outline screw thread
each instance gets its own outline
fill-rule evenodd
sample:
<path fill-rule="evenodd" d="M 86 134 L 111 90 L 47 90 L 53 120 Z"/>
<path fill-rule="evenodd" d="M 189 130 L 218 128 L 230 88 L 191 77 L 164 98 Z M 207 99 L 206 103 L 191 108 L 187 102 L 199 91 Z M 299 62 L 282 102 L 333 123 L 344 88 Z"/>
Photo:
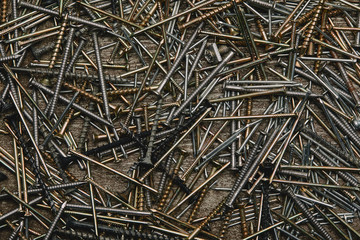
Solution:
<path fill-rule="evenodd" d="M 226 204 L 228 204 L 231 198 L 232 199 L 234 197 L 236 189 L 237 189 L 242 181 L 243 181 L 245 174 L 247 174 L 247 173 L 254 161 L 257 153 L 260 148 L 261 142 L 262 142 L 264 138 L 264 134 L 260 134 L 258 138 L 255 145 L 251 151 L 249 155 L 248 159 L 245 164 L 242 168 L 237 179 L 234 184 L 227 198 Z"/>
<path fill-rule="evenodd" d="M 98 225 L 98 229 L 105 232 L 116 234 L 127 237 L 129 239 L 133 238 L 151 240 L 178 240 L 181 238 L 165 235 L 161 235 L 149 233 L 145 233 L 144 231 L 140 231 L 135 229 L 124 229 L 126 228 L 112 226 L 110 227 L 102 225 Z M 69 221 L 68 224 L 69 226 L 74 227 L 89 229 L 93 229 L 93 224 L 81 222 Z"/>
<path fill-rule="evenodd" d="M 2 0 L 1 11 L 1 22 L 4 23 L 6 22 L 7 12 L 7 0 Z"/>
<path fill-rule="evenodd" d="M 12 118 L 16 117 L 14 115 L 7 118 L 7 119 L 13 130 L 20 144 L 23 149 L 23 152 L 26 157 L 30 163 L 31 167 L 36 178 L 42 189 L 44 194 L 47 201 L 50 206 L 51 209 L 55 214 L 56 210 L 54 201 L 52 198 L 45 183 L 42 179 L 40 171 L 36 164 L 36 162 L 33 157 L 30 153 L 26 144 L 26 142 L 22 134 L 20 134 L 19 130 L 16 123 L 15 124 L 15 119 Z"/>
<path fill-rule="evenodd" d="M 334 114 L 330 111 L 328 111 L 330 116 L 334 121 L 337 126 L 341 129 L 343 133 L 347 135 L 354 143 L 359 149 L 360 147 L 360 137 L 356 135 L 349 123 L 340 118 L 339 118 Z"/>
<path fill-rule="evenodd" d="M 333 166 L 333 167 L 337 166 L 329 159 L 318 151 L 313 148 L 311 148 L 311 152 L 322 162 L 329 166 Z M 345 172 L 339 171 L 338 174 L 341 178 L 351 184 L 352 186 L 357 187 L 359 186 L 359 182 L 356 180 L 352 178 L 347 174 Z"/>
<path fill-rule="evenodd" d="M 81 131 L 78 144 L 78 149 L 79 147 L 80 151 L 85 151 L 85 143 L 87 139 L 88 133 L 90 126 L 90 119 L 87 115 L 84 119 L 84 122 Z M 88 110 L 91 111 L 93 111 L 95 108 L 95 103 L 93 102 L 89 102 L 88 106 Z"/>
<path fill-rule="evenodd" d="M 224 218 L 222 226 L 222 228 L 219 235 L 221 235 L 218 237 L 222 240 L 225 239 L 225 236 L 227 232 L 229 223 L 230 221 L 231 216 L 233 211 L 229 210 L 231 211 L 227 211 Z"/>
<path fill-rule="evenodd" d="M 245 205 L 243 204 L 239 204 L 240 219 L 241 223 L 241 227 L 242 237 L 245 238 L 247 237 L 249 233 L 248 230 L 246 217 L 245 210 Z"/>
<path fill-rule="evenodd" d="M 295 203 L 308 220 L 313 226 L 324 238 L 328 240 L 332 240 L 332 238 L 329 234 L 320 224 L 315 218 L 313 215 L 306 207 L 298 198 L 290 187 L 288 187 L 284 190 L 287 194 Z"/>
<path fill-rule="evenodd" d="M 190 214 L 188 221 L 190 223 L 192 222 L 197 213 L 204 198 L 209 188 L 209 187 L 207 184 L 201 191 L 201 192 L 197 200 L 191 213 Z"/>
<path fill-rule="evenodd" d="M 60 48 L 62 41 L 64 37 L 66 27 L 68 23 L 68 15 L 66 15 L 62 22 L 61 27 L 60 27 L 57 39 L 55 43 L 55 47 L 53 51 L 49 65 L 49 67 L 50 69 L 54 67 L 57 56 L 60 50 Z"/>
<path fill-rule="evenodd" d="M 321 9 L 322 11 L 324 0 L 320 0 L 319 3 L 315 9 L 316 9 L 313 15 L 310 26 L 308 27 L 306 32 L 305 33 L 305 37 L 302 45 L 301 48 L 302 53 L 304 54 L 308 47 L 310 43 L 310 38 L 312 37 L 314 30 L 315 26 L 319 20 Z"/>

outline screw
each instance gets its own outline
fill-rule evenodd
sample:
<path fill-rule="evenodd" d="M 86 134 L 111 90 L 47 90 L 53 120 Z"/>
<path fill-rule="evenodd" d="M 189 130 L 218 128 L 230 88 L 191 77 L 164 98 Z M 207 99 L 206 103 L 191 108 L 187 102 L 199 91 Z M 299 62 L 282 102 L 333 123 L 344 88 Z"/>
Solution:
<path fill-rule="evenodd" d="M 172 75 L 174 74 L 182 60 L 185 56 L 191 45 L 197 36 L 203 25 L 204 24 L 200 24 L 196 30 L 191 36 L 189 40 L 183 48 L 181 52 L 176 59 L 170 70 L 168 72 L 164 79 L 161 82 L 158 87 L 154 92 L 156 94 L 159 96 L 160 96 L 163 89 L 169 80 Z"/>
<path fill-rule="evenodd" d="M 189 240 L 194 238 L 207 223 L 220 211 L 224 204 L 225 200 L 224 198 L 218 205 L 217 207 L 213 209 L 213 210 L 199 226 L 190 234 L 189 234 L 188 238 Z"/>
<path fill-rule="evenodd" d="M 143 184 L 135 179 L 134 179 L 130 177 L 125 174 L 122 173 L 107 166 L 92 159 L 84 155 L 73 150 L 70 150 L 70 153 L 85 160 L 87 160 L 90 162 L 95 163 L 95 164 L 100 166 L 122 177 L 134 183 L 146 188 L 147 189 L 155 193 L 157 193 L 157 190 L 154 189 L 145 184 Z"/>
<path fill-rule="evenodd" d="M 67 28 L 68 19 L 68 15 L 65 15 L 65 16 L 62 22 L 57 39 L 55 43 L 55 48 L 54 48 L 52 56 L 50 61 L 49 66 L 50 69 L 54 67 L 56 58 L 57 58 L 58 53 L 60 50 L 60 46 L 62 42 L 64 36 L 65 30 L 66 26 Z M 65 50 L 66 55 L 63 56 L 67 56 L 69 52 L 69 50 L 68 48 L 67 54 Z M 71 44 L 70 40 L 69 43 L 70 44 Z M 62 73 L 64 70 L 63 68 Z M 63 61 L 64 63 L 64 60 Z M 65 62 L 66 64 L 66 61 Z"/>
<path fill-rule="evenodd" d="M 297 207 L 299 207 L 299 208 L 306 217 L 308 220 L 312 225 L 320 234 L 322 236 L 326 239 L 331 240 L 329 239 L 333 239 L 329 234 L 319 223 L 314 217 L 311 213 L 306 207 L 295 195 L 293 191 L 290 187 L 288 187 L 284 190 L 288 196 L 294 201 Z"/>
<path fill-rule="evenodd" d="M 41 12 L 54 16 L 58 16 L 58 12 L 32 4 L 27 2 L 21 1 L 19 2 L 19 6 L 21 6 L 27 8 L 28 8 Z M 109 29 L 105 26 L 101 24 L 76 17 L 77 16 L 68 15 L 68 20 L 71 21 L 78 22 L 78 23 L 87 25 L 104 30 L 108 30 Z M 64 13 L 61 15 L 64 16 Z"/>
<path fill-rule="evenodd" d="M 212 81 L 215 76 L 233 56 L 234 54 L 234 52 L 230 52 L 224 59 L 208 76 L 199 86 L 184 102 L 184 103 L 179 106 L 171 117 L 167 119 L 167 124 L 171 124 L 169 123 L 175 118 L 179 116 L 180 114 L 184 109 L 195 97 L 203 88 L 205 86 L 211 81 Z M 193 111 L 197 110 L 195 109 L 191 110 Z M 200 102 L 199 104 L 196 106 L 199 106 Z"/>
<path fill-rule="evenodd" d="M 112 125 L 111 123 L 104 119 L 94 114 L 90 111 L 86 109 L 75 103 L 72 104 L 73 108 L 74 108 L 93 119 L 102 123 L 106 125 L 111 127 Z M 44 92 L 51 95 L 54 95 L 54 92 L 48 88 L 37 82 L 32 79 L 29 83 L 30 85 L 42 90 Z M 60 100 L 68 104 L 71 101 L 66 98 L 62 96 L 59 96 L 59 100 Z"/>
<path fill-rule="evenodd" d="M 93 32 L 92 34 L 94 45 L 96 59 L 98 70 L 98 74 L 100 83 L 100 87 L 102 95 L 105 113 L 105 115 L 108 121 L 111 121 L 110 117 L 110 113 L 108 100 L 107 95 L 105 82 L 103 72 L 101 56 L 99 46 L 98 40 L 98 36 L 97 32 Z"/>
<path fill-rule="evenodd" d="M 54 112 L 55 108 L 57 102 L 60 89 L 63 81 L 67 63 L 70 51 L 70 48 L 72 43 L 75 30 L 72 26 L 69 32 L 68 39 L 66 45 L 64 49 L 64 54 L 61 65 L 58 78 L 57 77 L 57 82 L 55 88 L 54 94 L 52 99 L 50 103 L 47 108 L 49 110 L 44 112 L 48 112 L 48 116 L 52 116 Z M 55 61 L 56 56 L 54 57 L 56 51 L 54 51 L 53 57 L 50 63 L 49 67 L 53 65 L 51 64 L 53 60 Z M 60 41 L 61 43 L 60 35 L 62 34 L 59 34 L 58 42 Z M 55 49 L 59 49 L 56 46 Z"/>
<path fill-rule="evenodd" d="M 56 225 L 60 218 L 62 213 L 64 210 L 66 206 L 67 202 L 65 202 L 67 201 L 63 202 L 57 214 L 52 222 L 51 226 L 50 226 L 49 230 L 46 235 L 45 234 L 44 240 L 46 240 L 50 239 L 51 236 L 56 226 Z"/>
<path fill-rule="evenodd" d="M 162 211 L 168 197 L 170 193 L 171 188 L 174 180 L 169 180 L 168 184 L 165 189 L 161 198 L 158 204 L 158 210 L 161 211 Z M 177 176 L 178 172 L 183 161 L 187 153 L 185 151 L 181 151 L 180 156 L 178 160 L 174 169 L 173 170 L 173 176 Z"/>

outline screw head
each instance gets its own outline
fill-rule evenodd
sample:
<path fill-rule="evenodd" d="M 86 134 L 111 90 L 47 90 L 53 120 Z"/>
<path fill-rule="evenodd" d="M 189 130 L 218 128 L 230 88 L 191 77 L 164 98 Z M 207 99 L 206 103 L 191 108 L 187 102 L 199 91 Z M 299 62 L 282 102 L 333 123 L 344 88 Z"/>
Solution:
<path fill-rule="evenodd" d="M 360 130 L 360 118 L 355 118 L 357 119 L 354 119 L 352 123 L 354 127 L 356 130 Z"/>

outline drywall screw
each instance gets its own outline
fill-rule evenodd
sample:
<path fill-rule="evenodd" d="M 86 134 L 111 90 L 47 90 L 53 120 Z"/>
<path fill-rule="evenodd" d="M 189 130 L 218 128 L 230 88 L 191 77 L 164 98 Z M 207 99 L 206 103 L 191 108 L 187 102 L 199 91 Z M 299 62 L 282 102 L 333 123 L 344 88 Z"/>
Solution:
<path fill-rule="evenodd" d="M 173 157 L 174 157 L 175 151 L 173 151 L 168 157 L 165 162 L 163 167 L 164 171 L 161 176 L 158 185 L 158 189 L 159 193 L 162 193 L 164 189 L 164 187 L 166 183 L 168 173 L 170 169 Z M 178 137 L 177 137 L 173 140 L 176 141 Z"/>
<path fill-rule="evenodd" d="M 163 99 L 159 99 L 157 103 L 157 106 L 155 116 L 153 121 L 153 125 L 151 131 L 147 149 L 145 157 L 141 163 L 142 164 L 147 167 L 151 166 L 152 168 L 153 164 L 151 160 L 151 156 L 156 133 L 158 126 L 158 122 L 160 115 L 160 111 Z"/>
<path fill-rule="evenodd" d="M 74 238 L 92 240 L 113 240 L 117 238 L 106 237 L 104 236 L 96 236 L 95 234 L 88 232 L 83 232 L 76 230 L 70 230 L 59 229 L 55 230 L 55 232 L 56 235 L 64 236 Z"/>
<path fill-rule="evenodd" d="M 304 32 L 305 37 L 302 45 L 300 51 L 300 56 L 303 56 L 307 50 L 309 51 L 311 56 L 312 54 L 312 52 L 310 48 L 308 49 L 310 42 L 310 40 L 313 34 L 315 25 L 316 25 L 319 19 L 321 11 L 322 11 L 325 0 L 321 0 L 316 7 L 316 9 L 312 18 L 310 24 L 307 28 L 305 34 Z"/>
<path fill-rule="evenodd" d="M 55 44 L 56 43 L 52 42 L 46 45 L 38 46 L 34 47 L 36 46 L 31 46 L 30 48 L 31 52 L 35 58 L 39 60 L 41 57 L 41 56 L 45 54 L 54 48 Z"/>
<path fill-rule="evenodd" d="M 340 73 L 345 82 L 348 89 L 355 102 L 356 106 L 356 107 L 360 107 L 360 98 L 358 94 L 355 89 L 355 88 L 352 83 L 348 77 L 344 68 L 342 64 L 338 61 L 336 64 L 340 71 Z M 339 60 L 337 55 L 334 51 L 331 51 L 332 56 L 336 59 Z"/>
<path fill-rule="evenodd" d="M 76 49 L 75 49 L 74 53 L 67 66 L 65 72 L 65 77 L 67 72 L 72 72 L 71 70 L 73 67 L 84 46 L 86 43 L 86 39 L 82 37 L 80 37 L 80 40 Z"/>
<path fill-rule="evenodd" d="M 44 238 L 44 240 L 49 240 L 51 236 L 52 235 L 57 223 L 59 220 L 66 206 L 67 202 L 65 202 L 67 201 L 63 202 L 57 214 L 52 222 L 52 223 L 47 233 Z"/>
<path fill-rule="evenodd" d="M 14 229 L 13 233 L 10 235 L 9 240 L 13 240 L 18 236 L 16 235 L 20 235 L 23 240 L 24 239 L 26 238 L 21 234 L 20 234 L 20 230 L 22 229 L 24 222 L 25 221 L 21 221 L 19 225 L 16 229 Z"/>
<path fill-rule="evenodd" d="M 127 88 L 123 89 L 124 88 L 116 90 L 108 91 L 107 93 L 108 97 L 115 97 L 121 95 L 129 95 L 137 93 L 139 90 L 139 88 Z M 148 87 L 144 87 L 142 90 L 142 92 L 149 92 L 154 90 L 158 87 L 156 86 L 150 86 Z M 100 94 L 95 94 L 98 95 Z"/>
<path fill-rule="evenodd" d="M 315 143 L 319 146 L 325 151 L 329 154 L 337 156 L 340 156 L 336 158 L 339 159 L 339 157 L 351 162 L 357 166 L 359 166 L 359 162 L 355 159 L 354 159 L 347 153 L 340 150 L 335 147 L 329 142 L 314 132 L 308 129 L 304 128 L 303 128 L 300 133 L 302 136 L 308 139 L 309 139 Z"/>
<path fill-rule="evenodd" d="M 29 152 L 24 139 L 20 134 L 19 130 L 16 127 L 15 123 L 11 122 L 14 120 L 9 120 L 11 125 L 12 125 L 12 129 L 16 135 L 17 138 L 19 142 L 22 147 L 25 157 L 27 157 L 30 163 L 35 176 L 43 191 L 45 196 L 46 196 L 48 203 L 49 201 L 50 206 L 52 209 L 52 211 L 55 211 L 54 202 L 47 188 L 47 187 L 42 179 L 39 169 L 36 165 L 36 163 L 35 161 Z"/>
<path fill-rule="evenodd" d="M 354 132 L 351 127 L 349 123 L 336 116 L 330 111 L 328 111 L 328 112 L 330 116 L 334 121 L 334 122 L 342 131 L 344 133 L 350 138 L 357 147 L 360 147 L 360 139 Z"/>
<path fill-rule="evenodd" d="M 57 190 L 62 189 L 71 188 L 83 185 L 87 182 L 79 181 L 77 182 L 72 182 L 50 186 L 47 187 L 49 191 Z M 29 195 L 31 194 L 40 193 L 42 190 L 42 188 L 31 188 L 33 189 L 28 189 L 28 193 Z M 3 199 L 9 196 L 6 194 L 2 194 L 1 196 L 0 194 L 0 199 Z M 14 195 L 18 194 L 18 192 L 13 192 Z M 30 202 L 29 203 L 30 205 Z"/>
<path fill-rule="evenodd" d="M 205 196 L 208 191 L 210 186 L 208 185 L 207 185 L 201 190 L 200 194 L 196 200 L 195 204 L 194 205 L 193 209 L 190 214 L 188 221 L 190 223 L 192 223 L 194 219 L 194 218 L 199 210 L 200 207 L 203 201 Z"/>
<path fill-rule="evenodd" d="M 0 63 L 5 62 L 11 61 L 19 58 L 21 55 L 16 54 L 14 55 L 7 56 L 3 57 L 0 57 Z"/>
<path fill-rule="evenodd" d="M 12 100 L 23 125 L 30 139 L 32 144 L 35 149 L 44 168 L 47 175 L 51 178 L 51 176 L 39 149 L 39 148 L 34 139 L 27 124 L 26 123 L 25 119 L 19 107 L 16 103 L 14 97 L 11 92 L 9 94 Z M 10 119 L 10 123 L 11 123 L 13 128 L 14 126 L 16 130 L 18 130 L 19 129 L 15 127 L 16 125 L 13 121 L 13 119 Z M 22 143 L 23 145 L 23 149 L 25 146 L 25 142 L 23 141 Z M 19 136 L 20 135 L 22 135 L 22 133 L 18 132 L 17 132 Z M 28 151 L 27 155 L 30 155 Z M 18 135 L 17 137 L 19 139 Z M 36 162 L 32 163 L 35 164 L 35 163 Z"/>

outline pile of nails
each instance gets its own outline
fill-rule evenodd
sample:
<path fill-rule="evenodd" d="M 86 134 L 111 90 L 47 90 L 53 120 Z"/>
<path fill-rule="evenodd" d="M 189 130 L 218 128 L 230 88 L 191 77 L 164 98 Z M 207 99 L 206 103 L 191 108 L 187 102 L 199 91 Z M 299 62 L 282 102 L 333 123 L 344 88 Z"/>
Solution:
<path fill-rule="evenodd" d="M 182 239 L 347 239 L 360 239 L 360 63 L 360 3 L 356 0 L 232 0 L 228 1 L 142 0 L 39 0 L 1 0 L 0 20 L 0 239 L 151 239 L 155 240 Z"/>

